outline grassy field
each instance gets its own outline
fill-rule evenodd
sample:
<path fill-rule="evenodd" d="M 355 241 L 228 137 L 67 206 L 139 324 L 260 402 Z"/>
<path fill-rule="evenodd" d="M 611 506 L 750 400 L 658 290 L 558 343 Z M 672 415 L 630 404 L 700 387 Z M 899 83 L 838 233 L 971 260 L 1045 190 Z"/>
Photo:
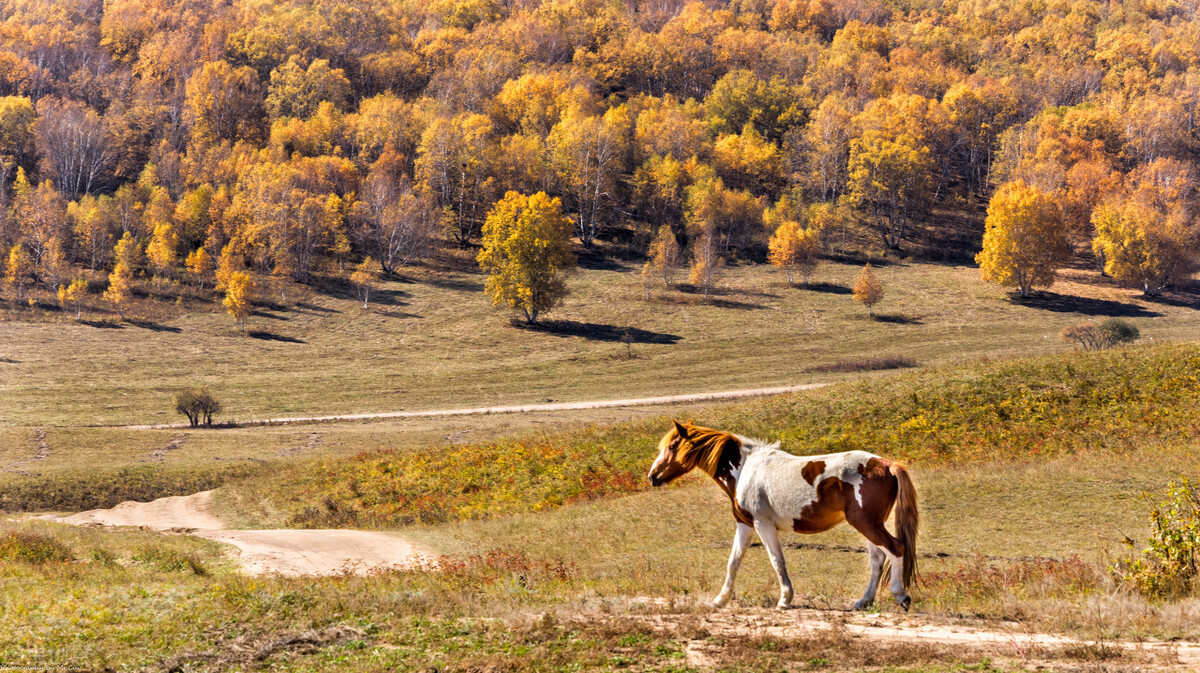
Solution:
<path fill-rule="evenodd" d="M 889 292 L 878 308 L 881 319 L 871 323 L 849 292 L 860 265 L 831 263 L 819 266 L 812 289 L 789 287 L 779 271 L 762 265 L 728 269 L 712 302 L 689 292 L 656 288 L 648 301 L 634 266 L 581 270 L 571 281 L 572 296 L 536 330 L 510 325 L 508 313 L 493 309 L 483 295 L 481 274 L 420 268 L 409 281 L 384 283 L 377 303 L 365 310 L 347 291 L 293 286 L 283 301 L 261 307 L 250 323 L 251 336 L 242 335 L 216 303 L 188 301 L 152 323 L 77 322 L 57 313 L 26 322 L 18 309 L 0 324 L 0 426 L 28 428 L 179 422 L 171 401 L 174 391 L 193 384 L 209 384 L 225 405 L 224 419 L 369 412 L 644 396 L 778 385 L 848 377 L 805 370 L 843 360 L 885 355 L 912 357 L 921 365 L 952 364 L 990 357 L 1060 352 L 1069 348 L 1055 339 L 1062 326 L 1112 315 L 1126 316 L 1151 340 L 1189 338 L 1200 325 L 1191 294 L 1151 303 L 1087 270 L 1068 271 L 1050 296 L 1024 304 L 1011 302 L 1003 289 L 981 283 L 974 267 L 895 263 L 879 270 Z M 630 328 L 636 357 L 629 360 L 619 339 Z"/>
<path fill-rule="evenodd" d="M 1149 504 L 1140 496 L 1196 469 L 1200 349 L 1180 344 L 919 371 L 767 400 L 705 408 L 696 420 L 778 438 L 798 452 L 859 445 L 909 460 L 923 503 L 922 584 L 915 594 L 919 615 L 952 623 L 1002 623 L 1099 639 L 1097 647 L 1022 654 L 1006 648 L 897 647 L 831 634 L 734 638 L 705 626 L 703 603 L 719 588 L 732 529 L 727 503 L 715 487 L 699 477 L 651 491 L 640 481 L 665 417 L 609 426 L 476 441 L 431 452 L 405 450 L 313 458 L 231 483 L 222 490 L 222 506 L 246 525 L 294 522 L 307 508 L 331 499 L 352 525 L 391 526 L 446 555 L 442 570 L 317 579 L 248 578 L 235 572 L 216 544 L 181 536 L 79 529 L 33 520 L 0 522 L 0 634 L 0 663 L 165 671 L 190 661 L 194 670 L 689 670 L 689 648 L 703 643 L 714 667 L 741 670 L 1142 670 L 1147 663 L 1102 646 L 1110 638 L 1200 638 L 1197 598 L 1159 604 L 1117 587 L 1106 570 L 1126 535 L 1145 539 Z M 844 528 L 821 536 L 788 538 L 787 553 L 799 605 L 841 610 L 861 594 L 867 566 L 854 533 Z M 739 579 L 736 610 L 748 616 L 774 603 L 777 588 L 762 548 L 751 549 Z M 394 516 L 386 501 L 398 482 L 376 477 L 387 464 L 394 475 L 408 474 L 413 512 L 434 512 L 424 521 Z M 496 461 L 502 454 L 521 458 L 523 471 Z"/>

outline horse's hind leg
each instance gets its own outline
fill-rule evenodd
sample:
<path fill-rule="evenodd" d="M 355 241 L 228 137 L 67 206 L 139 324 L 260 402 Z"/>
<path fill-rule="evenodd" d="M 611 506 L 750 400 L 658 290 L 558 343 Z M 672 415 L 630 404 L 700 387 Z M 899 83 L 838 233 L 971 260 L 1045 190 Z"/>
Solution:
<path fill-rule="evenodd" d="M 780 598 L 776 608 L 785 609 L 790 608 L 793 595 L 793 589 L 787 571 L 781 544 L 778 533 L 773 523 L 755 520 L 755 529 L 767 550 L 771 562 L 777 574 L 780 585 Z"/>
<path fill-rule="evenodd" d="M 727 568 L 727 576 L 720 592 L 713 602 L 716 607 L 724 607 L 729 601 L 732 595 L 735 579 L 745 550 L 749 543 L 754 530 L 751 526 L 738 522 Z"/>
<path fill-rule="evenodd" d="M 867 588 L 861 599 L 854 604 L 853 610 L 862 610 L 871 606 L 874 602 L 886 555 L 882 548 L 868 541 L 867 545 L 870 562 L 870 576 Z"/>
<path fill-rule="evenodd" d="M 868 541 L 882 550 L 891 564 L 890 590 L 897 603 L 906 610 L 910 608 L 911 600 L 907 594 L 903 579 L 903 545 L 885 527 L 881 520 L 870 519 L 860 515 L 855 516 L 848 513 L 847 522 L 866 537 Z M 875 577 L 873 568 L 872 577 L 873 581 Z"/>

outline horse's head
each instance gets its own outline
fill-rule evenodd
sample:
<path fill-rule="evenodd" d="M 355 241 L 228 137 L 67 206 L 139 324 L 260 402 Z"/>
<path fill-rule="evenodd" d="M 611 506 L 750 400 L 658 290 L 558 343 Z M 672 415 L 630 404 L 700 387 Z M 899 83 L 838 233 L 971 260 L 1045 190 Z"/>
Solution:
<path fill-rule="evenodd" d="M 659 443 L 659 454 L 652 465 L 648 474 L 648 479 L 655 488 L 669 482 L 685 474 L 695 467 L 694 461 L 688 464 L 679 460 L 680 445 L 689 441 L 690 422 L 684 425 L 674 420 L 673 425 L 661 439 Z"/>

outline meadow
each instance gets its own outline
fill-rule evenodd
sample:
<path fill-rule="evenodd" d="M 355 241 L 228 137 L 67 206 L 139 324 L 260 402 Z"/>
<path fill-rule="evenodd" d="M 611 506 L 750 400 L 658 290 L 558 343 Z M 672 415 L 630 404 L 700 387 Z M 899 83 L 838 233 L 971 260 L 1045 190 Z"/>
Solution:
<path fill-rule="evenodd" d="M 402 448 L 285 460 L 246 479 L 231 478 L 218 493 L 222 513 L 244 525 L 340 525 L 394 529 L 444 554 L 439 569 L 314 579 L 250 578 L 238 573 L 217 544 L 184 536 L 74 528 L 25 518 L 0 523 L 0 632 L 15 635 L 0 644 L 0 662 L 139 670 L 690 670 L 697 646 L 709 654 L 704 667 L 744 670 L 1144 670 L 1170 662 L 1105 646 L 1111 639 L 1198 638 L 1196 598 L 1162 602 L 1145 599 L 1115 584 L 1107 565 L 1124 552 L 1123 536 L 1145 540 L 1150 503 L 1141 497 L 1195 471 L 1200 350 L 1190 345 L 1160 345 L 944 367 L 873 378 L 765 400 L 673 409 L 700 422 L 784 441 L 796 453 L 856 446 L 908 461 L 922 495 L 922 577 L 915 610 L 920 618 L 953 625 L 992 624 L 1075 635 L 1093 644 L 1074 648 L 908 646 L 868 642 L 840 633 L 781 635 L 766 628 L 742 638 L 714 627 L 704 604 L 720 583 L 732 528 L 727 503 L 715 487 L 695 476 L 663 489 L 650 489 L 641 478 L 669 418 L 509 433 L 425 452 Z M 851 530 L 840 529 L 822 536 L 785 538 L 799 605 L 824 611 L 843 609 L 862 591 L 867 563 Z M 756 547 L 746 556 L 733 615 L 766 620 L 777 589 L 763 550 Z M 390 500 L 399 493 L 409 497 L 401 510 Z"/>

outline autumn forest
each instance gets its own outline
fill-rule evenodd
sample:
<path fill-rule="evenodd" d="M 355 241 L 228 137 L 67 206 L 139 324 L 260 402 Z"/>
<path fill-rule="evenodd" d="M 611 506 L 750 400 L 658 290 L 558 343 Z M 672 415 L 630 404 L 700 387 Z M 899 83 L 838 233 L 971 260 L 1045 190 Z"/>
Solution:
<path fill-rule="evenodd" d="M 1025 294 L 1052 281 L 1056 267 L 1080 259 L 1151 295 L 1190 274 L 1196 258 L 1200 100 L 1200 4 L 1192 0 L 1096 1 L 744 0 L 729 2 L 554 0 L 330 0 L 271 2 L 257 0 L 7 0 L 0 4 L 0 239 L 4 302 L 19 308 L 37 291 L 76 311 L 84 300 L 122 315 L 135 286 L 217 288 L 235 316 L 257 282 L 383 272 L 394 273 L 440 247 L 477 247 L 498 201 L 536 195 L 572 245 L 583 251 L 616 242 L 660 265 L 769 260 L 785 267 L 856 244 L 862 252 L 939 256 L 938 229 L 915 245 L 912 233 L 938 213 L 959 213 L 976 224 L 972 243 L 984 277 Z"/>

